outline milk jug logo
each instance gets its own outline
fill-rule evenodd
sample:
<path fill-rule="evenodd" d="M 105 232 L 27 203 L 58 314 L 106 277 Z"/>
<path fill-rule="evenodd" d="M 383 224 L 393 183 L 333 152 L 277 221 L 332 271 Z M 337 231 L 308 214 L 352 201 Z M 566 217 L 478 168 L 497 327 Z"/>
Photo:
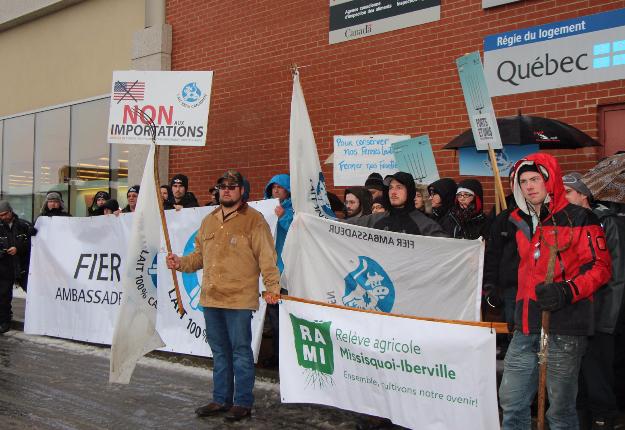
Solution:
<path fill-rule="evenodd" d="M 337 218 L 334 212 L 331 208 L 329 200 L 327 195 L 327 191 L 324 180 L 322 172 L 319 172 L 319 177 L 316 186 L 311 178 L 311 185 L 309 195 L 309 201 L 314 204 L 316 213 L 321 217 L 335 219 Z"/>
<path fill-rule="evenodd" d="M 368 257 L 359 256 L 359 264 L 358 268 L 351 272 L 345 278 L 346 289 L 343 299 L 343 304 L 350 307 L 391 313 L 395 299 L 395 291 L 394 286 L 390 278 L 382 267 L 374 260 Z"/>
<path fill-rule="evenodd" d="M 182 273 L 182 277 L 185 291 L 186 291 L 189 297 L 189 304 L 192 309 L 203 311 L 202 307 L 199 304 L 201 281 L 203 274 L 203 270 L 200 270 L 194 273 Z M 196 230 L 189 238 L 184 248 L 183 255 L 187 255 L 191 253 L 195 250 L 195 238 L 198 231 Z"/>
<path fill-rule="evenodd" d="M 182 95 L 179 94 L 177 98 L 182 105 L 189 108 L 194 108 L 202 104 L 205 100 L 207 96 L 201 91 L 196 82 L 192 82 L 183 87 Z"/>
<path fill-rule="evenodd" d="M 313 388 L 322 388 L 334 385 L 334 382 L 331 376 L 334 372 L 334 364 L 333 347 L 330 330 L 331 321 L 327 322 L 316 321 L 312 322 L 297 317 L 289 313 L 292 325 L 296 352 L 298 361 L 298 365 L 305 369 L 306 377 L 306 387 L 313 386 Z"/>

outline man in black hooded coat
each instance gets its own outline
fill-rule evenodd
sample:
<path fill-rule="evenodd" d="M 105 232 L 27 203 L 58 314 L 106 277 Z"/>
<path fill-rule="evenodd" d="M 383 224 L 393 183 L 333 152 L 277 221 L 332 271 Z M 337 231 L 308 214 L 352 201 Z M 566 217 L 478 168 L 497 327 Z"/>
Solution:
<path fill-rule="evenodd" d="M 411 174 L 403 172 L 398 172 L 393 175 L 386 176 L 383 183 L 383 196 L 384 204 L 389 210 L 385 212 L 381 212 L 357 218 L 351 218 L 343 222 L 377 229 L 410 234 L 439 237 L 450 237 L 438 224 L 416 209 L 414 202 L 416 191 L 415 183 Z M 407 196 L 405 200 L 399 199 L 394 195 L 389 197 L 389 189 L 392 181 L 395 181 L 406 188 Z"/>
<path fill-rule="evenodd" d="M 432 213 L 430 217 L 435 221 L 452 237 L 456 224 L 449 212 L 455 202 L 457 188 L 457 184 L 452 178 L 442 178 L 432 183 L 428 186 L 428 190 L 432 204 Z M 440 202 L 437 202 L 436 195 L 440 196 Z"/>

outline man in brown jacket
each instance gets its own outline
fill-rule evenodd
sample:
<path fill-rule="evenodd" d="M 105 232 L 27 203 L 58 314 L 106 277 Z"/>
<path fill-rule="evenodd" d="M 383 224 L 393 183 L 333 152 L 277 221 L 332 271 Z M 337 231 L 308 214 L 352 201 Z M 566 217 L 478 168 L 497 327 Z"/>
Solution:
<path fill-rule="evenodd" d="M 191 254 L 181 257 L 174 254 L 167 256 L 167 266 L 189 274 L 203 268 L 203 276 L 199 303 L 203 308 L 206 325 L 207 339 L 212 351 L 214 363 L 213 376 L 214 382 L 213 401 L 195 411 L 199 416 L 208 416 L 226 412 L 225 419 L 237 420 L 250 415 L 254 399 L 252 392 L 254 384 L 254 359 L 251 347 L 251 325 L 252 311 L 258 310 L 258 277 L 262 273 L 264 286 L 268 292 L 275 293 L 280 291 L 279 281 L 280 275 L 276 263 L 277 258 L 270 229 L 262 214 L 250 207 L 242 197 L 243 178 L 239 172 L 231 170 L 225 173 L 218 181 L 220 206 L 204 218 L 195 238 L 195 249 Z M 277 304 L 275 296 L 267 295 L 266 300 L 269 304 Z"/>

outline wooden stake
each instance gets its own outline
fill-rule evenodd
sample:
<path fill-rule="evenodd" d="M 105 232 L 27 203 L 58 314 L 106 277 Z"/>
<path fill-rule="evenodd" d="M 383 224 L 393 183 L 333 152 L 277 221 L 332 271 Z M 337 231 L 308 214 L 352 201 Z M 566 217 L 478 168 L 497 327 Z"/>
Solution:
<path fill-rule="evenodd" d="M 478 322 L 469 321 L 449 320 L 428 318 L 404 315 L 368 310 L 321 302 L 290 296 L 273 293 L 270 295 L 278 300 L 289 300 L 304 303 L 341 309 L 360 312 L 391 316 L 403 318 L 419 320 L 453 324 L 474 326 L 491 328 L 498 333 L 509 333 L 506 323 Z M 268 293 L 266 292 L 262 292 L 263 299 Z"/>
<path fill-rule="evenodd" d="M 159 153 L 160 149 L 158 145 L 155 145 L 154 166 L 155 184 L 157 195 L 157 199 L 159 203 L 159 211 L 165 239 L 168 255 L 172 254 L 172 252 L 169 235 L 164 212 L 163 201 L 160 194 L 160 182 L 158 168 Z M 171 269 L 171 271 L 175 288 L 178 305 L 178 309 L 181 316 L 186 313 L 183 306 L 180 293 L 177 277 L 175 269 Z"/>
<path fill-rule="evenodd" d="M 507 209 L 507 205 L 505 199 L 505 195 L 502 184 L 494 150 L 489 147 L 488 150 L 494 175 L 495 185 L 498 192 L 502 210 Z"/>

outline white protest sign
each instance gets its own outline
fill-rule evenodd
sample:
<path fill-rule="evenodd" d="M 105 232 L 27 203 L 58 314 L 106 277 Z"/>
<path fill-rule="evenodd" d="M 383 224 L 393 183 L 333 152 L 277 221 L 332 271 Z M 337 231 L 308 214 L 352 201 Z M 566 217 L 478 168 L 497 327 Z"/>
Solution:
<path fill-rule="evenodd" d="M 154 121 L 157 145 L 205 146 L 213 72 L 207 71 L 178 72 L 168 71 L 114 71 L 113 76 L 107 143 L 139 144 L 152 144 L 152 132 L 150 124 Z"/>
<path fill-rule="evenodd" d="M 326 306 L 283 300 L 280 306 L 280 387 L 282 403 L 311 403 L 327 405 L 391 419 L 394 423 L 409 428 L 438 429 L 499 430 L 495 360 L 495 332 L 487 328 L 418 320 L 342 309 Z"/>
<path fill-rule="evenodd" d="M 409 135 L 352 135 L 348 136 L 334 136 L 334 186 L 348 186 L 363 185 L 370 174 L 374 172 L 380 173 L 384 177 L 399 171 L 391 145 L 396 142 L 410 139 Z"/>
<path fill-rule="evenodd" d="M 362 227 L 300 213 L 295 216 L 286 239 L 282 254 L 285 267 L 280 284 L 289 290 L 289 294 L 301 298 L 364 309 L 423 317 L 472 321 L 479 321 L 484 245 L 481 240 L 462 240 L 412 235 Z"/>

